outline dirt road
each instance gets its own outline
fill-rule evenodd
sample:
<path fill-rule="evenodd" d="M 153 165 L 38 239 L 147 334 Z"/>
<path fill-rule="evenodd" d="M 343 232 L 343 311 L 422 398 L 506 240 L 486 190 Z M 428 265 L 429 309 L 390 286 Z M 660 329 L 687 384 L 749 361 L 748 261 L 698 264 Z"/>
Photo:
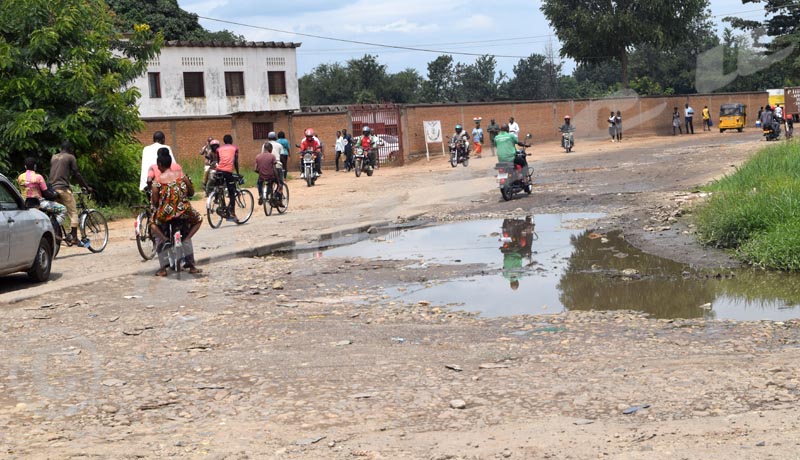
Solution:
<path fill-rule="evenodd" d="M 74 251 L 57 260 L 58 280 L 49 286 L 19 288 L 15 278 L 2 280 L 3 296 L 35 295 L 5 308 L 0 347 L 6 359 L 0 365 L 0 448 L 4 458 L 214 458 L 218 459 L 373 458 L 452 459 L 534 458 L 798 458 L 800 433 L 796 412 L 800 383 L 796 357 L 800 339 L 800 321 L 756 322 L 651 319 L 635 313 L 568 312 L 559 314 L 486 319 L 427 302 L 404 304 L 389 297 L 381 288 L 459 276 L 472 267 L 347 258 L 218 258 L 205 265 L 204 276 L 162 279 L 135 273 L 145 267 L 124 232 L 133 225 L 125 221 L 105 254 L 87 255 Z M 451 169 L 443 160 L 378 171 L 371 179 L 327 171 L 316 188 L 292 186 L 290 213 L 280 217 L 259 215 L 247 225 L 200 230 L 196 244 L 199 254 L 292 239 L 304 244 L 350 228 L 419 215 L 445 222 L 518 212 L 606 212 L 596 225 L 620 230 L 646 250 L 699 264 L 733 263 L 722 254 L 697 247 L 687 220 L 672 211 L 692 200 L 687 191 L 733 169 L 759 145 L 756 135 L 715 134 L 631 140 L 620 144 L 583 142 L 569 156 L 548 145 L 534 148 L 535 193 L 504 203 L 494 188 L 491 158 L 475 159 L 468 168 Z"/>

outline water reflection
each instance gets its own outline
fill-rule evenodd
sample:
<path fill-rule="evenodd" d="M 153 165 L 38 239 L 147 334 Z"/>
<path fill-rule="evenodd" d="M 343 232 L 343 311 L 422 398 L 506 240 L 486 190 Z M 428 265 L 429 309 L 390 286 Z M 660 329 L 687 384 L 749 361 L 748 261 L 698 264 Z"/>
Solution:
<path fill-rule="evenodd" d="M 508 280 L 511 289 L 516 291 L 519 287 L 519 278 L 524 275 L 525 269 L 529 267 L 535 263 L 532 256 L 532 242 L 539 238 L 534 231 L 534 225 L 531 215 L 523 219 L 504 219 L 502 224 L 501 245 L 500 250 L 503 255 L 503 265 L 502 274 L 504 278 Z"/>
<path fill-rule="evenodd" d="M 354 244 L 324 251 L 324 257 L 354 257 L 415 260 L 412 268 L 423 270 L 430 264 L 483 264 L 488 268 L 483 274 L 422 284 L 412 284 L 386 290 L 391 296 L 409 302 L 424 300 L 441 304 L 456 304 L 466 310 L 479 311 L 485 316 L 553 313 L 563 310 L 640 310 L 659 318 L 706 318 L 755 320 L 764 319 L 781 320 L 800 316 L 800 279 L 798 275 L 745 269 L 719 272 L 699 272 L 686 265 L 645 253 L 627 243 L 620 232 L 603 233 L 587 231 L 584 219 L 595 219 L 601 215 L 537 215 L 529 218 L 473 221 L 401 231 Z"/>

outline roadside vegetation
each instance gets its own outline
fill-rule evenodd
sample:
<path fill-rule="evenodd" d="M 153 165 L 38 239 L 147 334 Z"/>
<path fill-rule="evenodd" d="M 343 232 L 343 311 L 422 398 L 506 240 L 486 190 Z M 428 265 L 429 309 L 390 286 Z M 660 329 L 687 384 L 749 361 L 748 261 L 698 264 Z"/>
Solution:
<path fill-rule="evenodd" d="M 795 271 L 800 270 L 800 145 L 796 142 L 787 142 L 764 148 L 734 173 L 715 182 L 707 188 L 713 194 L 708 202 L 697 210 L 697 222 L 699 235 L 704 243 L 718 247 L 733 249 L 739 258 L 749 264 L 766 268 Z"/>

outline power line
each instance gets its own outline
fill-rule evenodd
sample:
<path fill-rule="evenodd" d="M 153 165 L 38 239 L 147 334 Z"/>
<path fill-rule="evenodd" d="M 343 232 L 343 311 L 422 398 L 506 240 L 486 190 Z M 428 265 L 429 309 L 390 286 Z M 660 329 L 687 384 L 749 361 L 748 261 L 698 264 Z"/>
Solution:
<path fill-rule="evenodd" d="M 330 37 L 305 33 L 288 31 L 272 28 L 241 23 L 233 21 L 212 18 L 198 15 L 198 18 L 238 26 L 264 30 L 281 33 L 320 39 L 348 43 L 364 45 L 382 48 L 395 49 L 440 54 L 479 56 L 485 55 L 485 53 L 456 52 L 430 49 L 414 47 L 368 42 Z M 496 58 L 503 58 L 524 59 L 529 56 L 503 55 L 491 54 Z"/>

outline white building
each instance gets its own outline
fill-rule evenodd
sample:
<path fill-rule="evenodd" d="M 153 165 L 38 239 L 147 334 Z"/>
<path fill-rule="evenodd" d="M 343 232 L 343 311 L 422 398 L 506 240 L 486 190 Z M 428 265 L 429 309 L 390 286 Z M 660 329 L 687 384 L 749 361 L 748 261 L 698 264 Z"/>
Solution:
<path fill-rule="evenodd" d="M 159 56 L 148 62 L 148 72 L 133 83 L 142 92 L 139 104 L 140 118 L 148 119 L 210 117 L 227 116 L 235 113 L 291 111 L 300 109 L 297 71 L 296 50 L 300 43 L 268 42 L 210 43 L 171 41 L 165 43 Z"/>

